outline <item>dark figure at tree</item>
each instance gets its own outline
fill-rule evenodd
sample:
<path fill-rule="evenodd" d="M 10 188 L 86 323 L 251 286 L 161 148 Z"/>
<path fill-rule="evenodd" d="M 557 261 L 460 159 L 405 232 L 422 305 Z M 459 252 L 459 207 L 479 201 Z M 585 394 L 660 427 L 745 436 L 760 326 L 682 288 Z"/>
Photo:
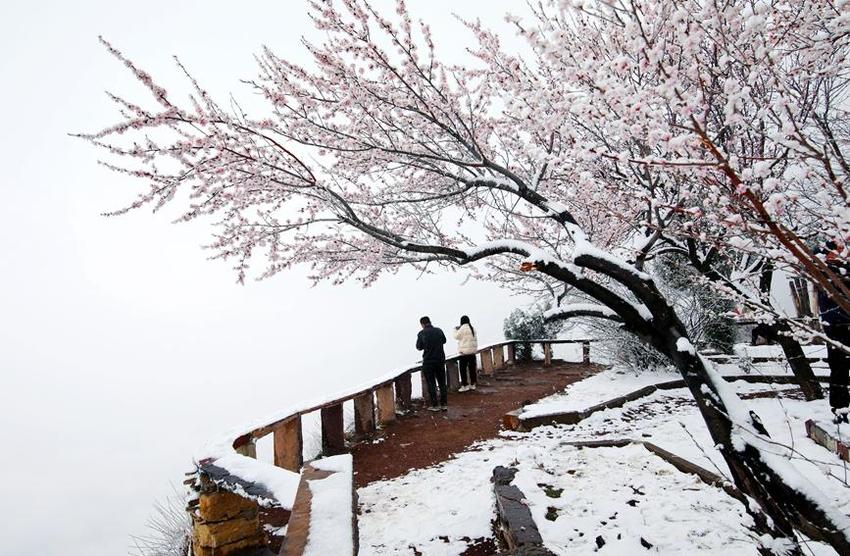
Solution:
<path fill-rule="evenodd" d="M 836 415 L 836 422 L 841 421 L 847 422 L 847 415 L 838 411 L 847 408 L 850 403 L 850 395 L 848 395 L 848 374 L 850 374 L 850 355 L 844 351 L 828 343 L 827 347 L 830 372 L 829 401 L 832 410 Z M 824 290 L 818 290 L 818 297 L 821 321 L 827 337 L 850 347 L 850 317 Z M 846 276 L 845 280 L 850 280 L 850 276 L 839 267 L 835 261 L 835 245 L 827 245 L 826 259 L 837 275 Z"/>
<path fill-rule="evenodd" d="M 418 333 L 416 348 L 423 352 L 422 368 L 427 384 L 430 403 L 429 411 L 447 411 L 447 391 L 445 357 L 443 346 L 446 342 L 446 338 L 442 330 L 432 325 L 429 317 L 425 316 L 420 319 L 422 330 Z M 437 394 L 437 386 L 439 386 L 439 401 Z"/>

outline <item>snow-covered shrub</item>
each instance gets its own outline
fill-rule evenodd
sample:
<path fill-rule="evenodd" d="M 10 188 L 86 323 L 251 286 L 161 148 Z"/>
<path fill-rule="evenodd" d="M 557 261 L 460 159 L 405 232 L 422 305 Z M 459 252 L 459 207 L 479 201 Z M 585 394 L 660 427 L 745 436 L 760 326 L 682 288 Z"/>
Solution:
<path fill-rule="evenodd" d="M 157 501 L 154 505 L 153 513 L 146 522 L 148 534 L 132 538 L 134 545 L 131 549 L 131 556 L 188 556 L 190 552 L 190 542 L 192 531 L 192 524 L 186 509 L 186 496 L 180 493 L 175 489 L 173 494 L 169 496 L 163 501 Z"/>
<path fill-rule="evenodd" d="M 545 308 L 534 305 L 526 309 L 517 308 L 505 319 L 503 327 L 505 338 L 511 340 L 522 340 L 545 339 L 553 337 L 553 327 L 546 323 L 544 316 Z M 519 361 L 530 361 L 533 357 L 532 343 L 521 343 L 516 345 L 515 357 Z"/>

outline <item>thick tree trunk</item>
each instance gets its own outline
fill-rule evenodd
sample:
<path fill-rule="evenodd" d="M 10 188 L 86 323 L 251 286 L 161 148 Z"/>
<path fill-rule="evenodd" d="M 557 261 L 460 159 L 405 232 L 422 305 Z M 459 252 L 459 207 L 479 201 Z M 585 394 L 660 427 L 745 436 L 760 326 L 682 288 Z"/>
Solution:
<path fill-rule="evenodd" d="M 651 279 L 623 265 L 612 263 L 607 259 L 588 253 L 574 258 L 575 265 L 600 272 L 626 287 L 642 307 L 626 301 L 609 290 L 598 286 L 600 282 L 589 282 L 550 262 L 535 262 L 536 268 L 544 269 L 548 274 L 572 284 L 616 312 L 625 330 L 633 333 L 667 356 L 680 372 L 696 403 L 712 438 L 728 465 L 735 485 L 758 504 L 746 504 L 747 511 L 754 519 L 756 532 L 786 541 L 784 548 L 764 543 L 759 550 L 764 554 L 802 554 L 796 536 L 797 530 L 813 540 L 826 542 L 840 554 L 850 554 L 850 543 L 846 534 L 829 515 L 792 480 L 790 484 L 771 467 L 756 447 L 761 444 L 761 434 L 767 446 L 768 435 L 754 414 L 743 410 L 737 397 L 726 397 L 732 407 L 724 402 L 724 385 L 721 377 L 706 366 L 711 364 L 694 352 L 686 328 L 672 306 Z M 733 424 L 733 417 L 741 421 Z"/>
<path fill-rule="evenodd" d="M 793 374 L 797 379 L 806 400 L 811 401 L 824 398 L 824 393 L 799 342 L 792 337 L 790 327 L 783 321 L 778 321 L 765 329 L 769 339 L 778 343 L 782 348 Z"/>
<path fill-rule="evenodd" d="M 665 337 L 659 336 L 653 343 L 670 358 L 682 375 L 697 404 L 711 435 L 712 439 L 719 448 L 732 474 L 732 479 L 740 490 L 757 501 L 764 514 L 748 508 L 756 523 L 756 532 L 795 541 L 795 529 L 812 539 L 828 543 L 840 554 L 850 554 L 850 544 L 846 536 L 820 507 L 801 492 L 791 487 L 763 460 L 759 451 L 748 443 L 741 450 L 732 439 L 735 428 L 729 416 L 729 410 L 717 393 L 703 359 L 694 354 L 680 349 L 677 343 L 678 337 L 684 337 L 684 327 L 680 325 L 679 335 L 667 333 Z"/>
<path fill-rule="evenodd" d="M 823 392 L 815 377 L 812 369 L 806 358 L 801 346 L 791 335 L 791 329 L 788 323 L 778 319 L 774 324 L 767 326 L 766 331 L 769 336 L 768 339 L 777 342 L 782 348 L 792 372 L 797 379 L 807 401 L 824 398 Z M 764 265 L 760 278 L 759 288 L 765 301 L 769 301 L 773 275 L 773 265 L 769 263 Z"/>

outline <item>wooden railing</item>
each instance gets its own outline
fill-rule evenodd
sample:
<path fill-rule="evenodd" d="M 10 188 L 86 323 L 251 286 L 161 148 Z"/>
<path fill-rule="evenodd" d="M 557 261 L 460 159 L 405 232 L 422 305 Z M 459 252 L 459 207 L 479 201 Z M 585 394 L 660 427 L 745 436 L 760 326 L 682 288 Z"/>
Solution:
<path fill-rule="evenodd" d="M 270 434 L 273 435 L 274 466 L 299 473 L 303 464 L 303 442 L 301 421 L 303 415 L 319 410 L 321 423 L 321 452 L 326 456 L 346 452 L 343 404 L 352 401 L 354 408 L 354 435 L 361 438 L 370 435 L 379 427 L 385 426 L 395 420 L 397 411 L 404 412 L 411 408 L 413 375 L 418 373 L 422 382 L 423 396 L 427 389 L 421 366 L 415 366 L 399 372 L 396 376 L 385 377 L 376 384 L 315 405 L 302 408 L 266 424 L 256 427 L 234 439 L 231 445 L 236 452 L 246 456 L 256 458 L 256 441 Z M 542 340 L 515 340 L 502 342 L 483 347 L 476 352 L 479 359 L 479 371 L 488 376 L 515 362 L 517 344 L 541 345 L 544 353 L 543 366 L 551 365 L 553 344 L 582 344 L 582 361 L 589 363 L 591 339 L 569 340 L 546 339 Z M 446 359 L 447 385 L 450 391 L 456 391 L 460 384 L 458 361 L 461 355 L 454 355 Z"/>
<path fill-rule="evenodd" d="M 193 520 L 193 556 L 213 556 L 226 553 L 225 548 L 251 547 L 279 549 L 280 534 L 269 535 L 266 524 L 278 528 L 290 522 L 290 509 L 296 517 L 296 526 L 285 534 L 290 541 L 281 553 L 287 556 L 302 556 L 302 552 L 295 548 L 298 539 L 309 538 L 310 520 L 303 517 L 310 514 L 309 471 L 302 473 L 304 446 L 302 434 L 302 416 L 320 411 L 321 429 L 321 452 L 326 457 L 346 452 L 346 431 L 343 404 L 352 403 L 354 411 L 354 436 L 360 438 L 366 437 L 395 420 L 397 412 L 406 412 L 412 408 L 414 374 L 419 373 L 423 396 L 428 392 L 420 364 L 376 379 L 370 386 L 353 388 L 329 400 L 292 406 L 273 416 L 225 434 L 206 448 L 197 459 L 197 469 L 187 481 L 197 493 L 197 498 L 189 501 L 188 509 Z M 543 353 L 543 366 L 551 365 L 553 357 L 552 346 L 558 344 L 581 344 L 583 363 L 590 363 L 590 345 L 595 339 L 563 340 L 537 339 L 507 341 L 489 345 L 477 350 L 478 368 L 483 375 L 492 375 L 516 361 L 517 345 L 541 345 Z M 269 435 L 273 435 L 273 464 L 239 457 L 257 458 L 256 442 Z M 453 355 L 446 360 L 447 384 L 450 391 L 457 391 L 460 385 L 458 355 Z M 272 517 L 273 522 L 260 522 L 260 501 L 265 506 L 268 501 L 277 501 L 283 513 Z M 356 554 L 357 536 L 356 518 L 347 517 L 354 520 L 352 525 L 354 548 L 351 554 Z M 298 529 L 300 536 L 288 537 Z M 352 474 L 351 492 L 355 493 Z M 349 510 L 345 516 L 357 515 Z"/>
<path fill-rule="evenodd" d="M 363 438 L 395 420 L 397 411 L 404 412 L 412 408 L 414 374 L 418 372 L 423 383 L 423 393 L 427 391 L 421 365 L 383 376 L 368 387 L 356 387 L 330 400 L 293 406 L 266 420 L 228 433 L 207 447 L 197 459 L 197 467 L 186 482 L 197 495 L 187 505 L 193 523 L 192 548 L 193 556 L 214 556 L 228 554 L 244 549 L 271 549 L 287 556 L 302 556 L 312 528 L 312 483 L 319 478 L 315 471 L 323 462 L 339 460 L 350 456 L 316 460 L 304 466 L 303 457 L 302 417 L 307 413 L 320 412 L 321 426 L 321 451 L 323 456 L 334 456 L 346 452 L 346 433 L 343 406 L 350 401 L 354 408 L 354 435 Z M 476 353 L 480 360 L 479 367 L 483 375 L 491 375 L 516 361 L 516 344 L 541 344 L 544 353 L 543 366 L 552 364 L 552 344 L 582 344 L 583 361 L 589 362 L 590 340 L 532 340 L 502 342 L 481 348 Z M 459 354 L 446 359 L 447 385 L 452 392 L 459 388 Z M 273 434 L 273 469 L 268 462 L 257 461 L 256 442 Z M 356 512 L 341 503 L 339 519 L 351 520 L 352 554 L 357 554 Z M 352 468 L 347 473 L 353 505 L 356 499 Z M 291 526 L 283 540 L 277 532 L 283 525 Z M 280 510 L 262 515 L 261 506 Z"/>

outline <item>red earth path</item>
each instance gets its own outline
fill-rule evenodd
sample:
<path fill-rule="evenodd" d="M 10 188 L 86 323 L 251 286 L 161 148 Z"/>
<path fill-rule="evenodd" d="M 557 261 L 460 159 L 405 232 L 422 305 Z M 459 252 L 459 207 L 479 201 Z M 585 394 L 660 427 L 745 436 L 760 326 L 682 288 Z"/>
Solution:
<path fill-rule="evenodd" d="M 449 394 L 448 411 L 435 413 L 425 410 L 421 400 L 414 400 L 413 410 L 405 415 L 399 415 L 395 421 L 378 433 L 378 438 L 355 445 L 351 450 L 354 458 L 355 482 L 358 488 L 376 480 L 394 478 L 402 475 L 411 469 L 427 467 L 447 460 L 451 454 L 462 451 L 475 442 L 496 437 L 501 429 L 502 415 L 531 402 L 564 389 L 568 385 L 589 376 L 598 370 L 598 366 L 554 360 L 551 367 L 543 367 L 541 362 L 514 365 L 491 376 L 479 375 L 478 390 Z"/>

